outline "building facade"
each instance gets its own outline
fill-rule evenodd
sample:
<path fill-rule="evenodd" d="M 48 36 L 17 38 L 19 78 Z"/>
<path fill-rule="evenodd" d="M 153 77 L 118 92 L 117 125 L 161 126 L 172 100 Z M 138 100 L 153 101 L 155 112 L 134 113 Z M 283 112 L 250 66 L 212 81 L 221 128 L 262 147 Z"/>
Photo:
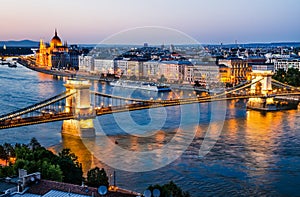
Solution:
<path fill-rule="evenodd" d="M 275 70 L 277 70 L 282 69 L 286 71 L 287 70 L 290 68 L 294 68 L 300 70 L 300 58 L 288 58 L 286 59 L 276 59 L 274 62 L 274 66 Z"/>
<path fill-rule="evenodd" d="M 91 56 L 87 56 L 81 55 L 77 58 L 79 58 L 79 70 L 82 71 L 90 72 L 94 70 L 94 58 Z"/>
<path fill-rule="evenodd" d="M 69 69 L 73 68 L 78 69 L 79 63 L 78 54 L 79 56 L 78 50 L 74 49 L 70 50 L 69 49 L 66 42 L 63 44 L 57 33 L 57 30 L 55 30 L 55 34 L 53 38 L 51 40 L 49 45 L 43 42 L 45 41 L 41 40 L 40 41 L 39 49 L 36 52 L 36 64 L 39 66 L 58 69 Z"/>
<path fill-rule="evenodd" d="M 220 82 L 219 67 L 216 63 L 212 62 L 193 62 L 194 64 L 190 66 L 186 66 L 185 69 L 185 78 L 184 80 L 185 82 L 194 83 L 197 81 L 198 81 L 200 85 L 205 87 L 209 88 L 209 86 L 213 84 L 218 84 L 216 83 Z"/>
<path fill-rule="evenodd" d="M 237 58 L 228 58 L 226 59 L 220 59 L 219 61 L 219 65 L 222 65 L 223 69 L 225 67 L 229 68 L 226 70 L 229 71 L 229 75 L 226 75 L 231 78 L 224 79 L 223 77 L 223 81 L 231 81 L 228 83 L 236 84 L 240 83 L 240 82 L 248 80 L 252 77 L 250 76 L 251 72 L 251 68 L 248 63 L 248 60 Z"/>
<path fill-rule="evenodd" d="M 113 60 L 101 59 L 94 59 L 94 71 L 95 73 L 107 75 L 108 74 L 114 74 L 114 62 Z"/>

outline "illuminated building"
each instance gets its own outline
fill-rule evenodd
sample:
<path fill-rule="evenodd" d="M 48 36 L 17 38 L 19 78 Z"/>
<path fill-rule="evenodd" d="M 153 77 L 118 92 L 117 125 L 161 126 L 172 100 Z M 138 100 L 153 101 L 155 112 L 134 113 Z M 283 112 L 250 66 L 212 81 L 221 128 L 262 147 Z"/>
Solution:
<path fill-rule="evenodd" d="M 282 69 L 286 71 L 290 68 L 294 68 L 300 70 L 300 58 L 287 58 L 285 59 L 275 59 L 274 63 L 275 69 L 276 70 Z"/>
<path fill-rule="evenodd" d="M 222 74 L 221 81 L 225 82 L 229 82 L 233 84 L 237 84 L 244 81 L 250 80 L 251 78 L 252 65 L 265 63 L 266 60 L 263 58 L 257 58 L 253 57 L 246 59 L 242 59 L 234 57 L 230 57 L 226 59 L 220 59 L 219 61 L 219 65 L 222 65 Z"/>
<path fill-rule="evenodd" d="M 209 84 L 217 84 L 219 81 L 219 66 L 217 66 L 215 62 L 208 62 L 196 61 L 192 61 L 193 64 L 185 66 L 184 79 L 185 82 L 193 83 L 197 81 L 199 82 L 199 84 L 208 88 Z"/>
<path fill-rule="evenodd" d="M 223 59 L 219 60 L 219 65 L 223 65 L 222 64 L 228 67 L 230 71 L 230 83 L 235 84 L 237 84 L 241 82 L 241 81 L 245 81 L 249 78 L 251 70 L 251 69 L 248 64 L 247 60 L 245 60 L 238 58 L 226 58 L 228 59 Z M 229 81 L 227 80 L 223 79 L 225 80 L 223 81 Z"/>
<path fill-rule="evenodd" d="M 47 44 L 42 40 L 40 40 L 39 50 L 36 53 L 36 64 L 39 66 L 52 68 L 63 69 L 68 69 L 72 67 L 74 68 L 78 67 L 78 51 L 74 50 L 73 48 L 71 51 L 68 47 L 67 42 L 63 44 L 57 33 L 57 30 L 55 30 L 55 34 L 53 38 L 52 38 L 50 42 L 50 46 Z"/>

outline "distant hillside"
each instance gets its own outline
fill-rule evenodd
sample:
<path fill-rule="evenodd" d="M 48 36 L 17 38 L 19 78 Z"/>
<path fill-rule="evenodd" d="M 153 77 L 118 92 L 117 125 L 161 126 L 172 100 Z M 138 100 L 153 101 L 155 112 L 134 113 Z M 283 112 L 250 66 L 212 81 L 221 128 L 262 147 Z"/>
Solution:
<path fill-rule="evenodd" d="M 276 42 L 272 43 L 247 43 L 229 44 L 224 44 L 223 47 L 233 48 L 237 47 L 254 48 L 262 48 L 285 47 L 300 47 L 300 42 Z M 207 46 L 217 46 L 219 47 L 221 45 L 213 45 L 207 44 Z"/>
<path fill-rule="evenodd" d="M 8 47 L 39 47 L 39 42 L 30 40 L 24 40 L 16 41 L 12 40 L 10 41 L 0 41 L 0 47 L 3 47 L 5 45 Z"/>

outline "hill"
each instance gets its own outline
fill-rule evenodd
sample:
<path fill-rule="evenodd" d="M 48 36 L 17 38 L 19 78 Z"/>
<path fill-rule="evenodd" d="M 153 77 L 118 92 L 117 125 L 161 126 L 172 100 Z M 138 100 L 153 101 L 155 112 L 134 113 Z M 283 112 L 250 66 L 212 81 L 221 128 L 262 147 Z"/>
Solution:
<path fill-rule="evenodd" d="M 39 47 L 39 42 L 30 40 L 21 40 L 19 41 L 11 40 L 9 41 L 0 41 L 0 45 L 1 49 L 5 44 L 8 47 Z"/>

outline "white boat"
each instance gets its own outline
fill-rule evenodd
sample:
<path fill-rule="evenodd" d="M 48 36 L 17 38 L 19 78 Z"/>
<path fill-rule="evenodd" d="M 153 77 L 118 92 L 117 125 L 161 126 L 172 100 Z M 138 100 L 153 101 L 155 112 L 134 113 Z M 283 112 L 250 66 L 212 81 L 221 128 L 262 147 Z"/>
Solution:
<path fill-rule="evenodd" d="M 171 89 L 168 85 L 164 84 L 157 84 L 153 82 L 149 82 L 133 81 L 124 81 L 118 80 L 120 81 L 116 81 L 110 82 L 110 85 L 116 87 L 121 87 L 134 89 L 138 89 L 151 91 L 160 92 L 167 91 L 171 91 Z"/>

